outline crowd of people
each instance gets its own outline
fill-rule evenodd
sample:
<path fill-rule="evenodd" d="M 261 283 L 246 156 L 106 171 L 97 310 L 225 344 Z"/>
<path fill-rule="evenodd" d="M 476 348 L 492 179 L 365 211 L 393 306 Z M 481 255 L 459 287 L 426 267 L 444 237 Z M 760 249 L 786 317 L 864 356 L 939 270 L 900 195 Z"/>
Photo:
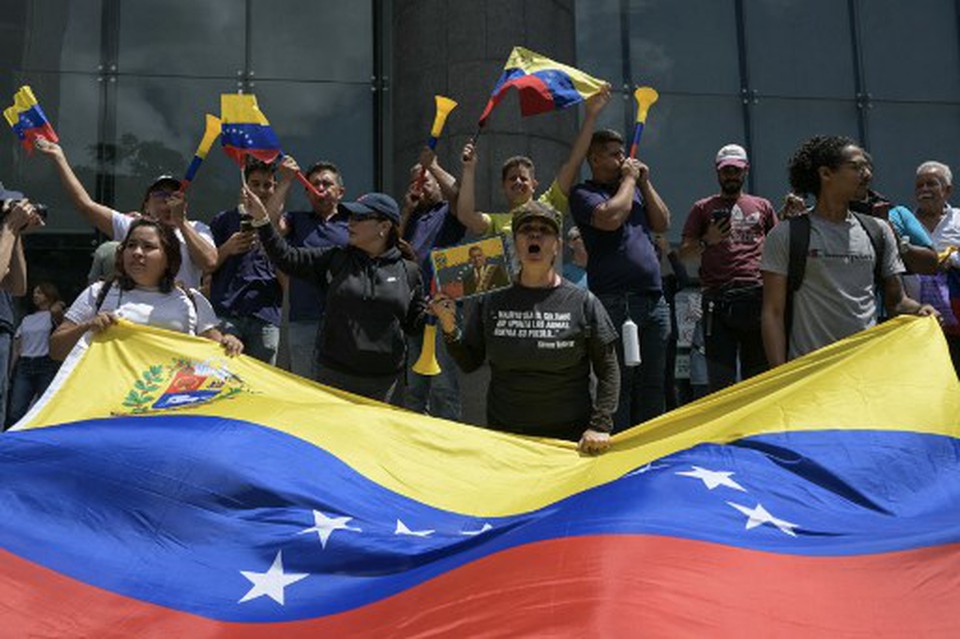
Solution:
<path fill-rule="evenodd" d="M 960 365 L 960 211 L 949 204 L 953 178 L 948 165 L 930 160 L 917 167 L 914 204 L 897 206 L 870 188 L 874 170 L 868 153 L 847 137 L 818 136 L 804 142 L 788 162 L 789 190 L 780 209 L 744 190 L 751 163 L 743 146 L 725 144 L 713 158 L 719 190 L 694 202 L 682 225 L 682 241 L 674 248 L 663 238 L 676 218 L 655 188 L 651 166 L 625 155 L 624 139 L 614 130 L 595 130 L 596 118 L 611 98 L 608 89 L 586 101 L 584 120 L 566 161 L 542 194 L 531 158 L 515 156 L 502 162 L 503 212 L 476 210 L 477 147 L 465 145 L 458 176 L 441 167 L 433 150 L 425 149 L 410 170 L 410 185 L 398 202 L 386 193 L 370 193 L 346 202 L 343 176 L 333 162 L 318 162 L 307 168 L 309 211 L 287 211 L 286 200 L 300 167 L 290 155 L 274 165 L 249 161 L 237 205 L 213 216 L 210 226 L 190 218 L 179 180 L 165 174 L 148 185 L 138 211 L 125 214 L 94 201 L 74 174 L 61 145 L 40 139 L 36 148 L 52 162 L 75 209 L 113 242 L 97 250 L 89 287 L 65 308 L 53 286 L 40 282 L 33 287 L 33 311 L 15 328 L 10 297 L 28 292 L 21 236 L 44 222 L 24 194 L 4 190 L 0 243 L 0 359 L 14 361 L 11 385 L 0 362 L 0 387 L 12 389 L 3 405 L 8 426 L 23 416 L 55 374 L 58 362 L 86 347 L 90 334 L 106 330 L 119 318 L 214 339 L 228 355 L 245 354 L 276 366 L 286 297 L 290 371 L 330 386 L 453 421 L 462 419 L 459 373 L 490 365 L 486 423 L 490 428 L 575 441 L 584 454 L 604 451 L 613 433 L 657 416 L 678 403 L 675 370 L 678 324 L 674 303 L 680 290 L 699 289 L 693 352 L 702 355 L 704 372 L 698 374 L 691 354 L 690 379 L 714 392 L 902 313 L 939 316 L 955 367 Z M 471 248 L 463 283 L 470 299 L 458 300 L 434 291 L 431 252 L 492 235 L 502 237 L 517 268 L 513 279 L 489 265 L 479 247 Z M 412 369 L 426 337 L 433 340 L 440 373 L 428 376 Z M 591 179 L 576 183 L 585 161 Z M 686 272 L 690 263 L 699 263 L 696 277 Z"/>

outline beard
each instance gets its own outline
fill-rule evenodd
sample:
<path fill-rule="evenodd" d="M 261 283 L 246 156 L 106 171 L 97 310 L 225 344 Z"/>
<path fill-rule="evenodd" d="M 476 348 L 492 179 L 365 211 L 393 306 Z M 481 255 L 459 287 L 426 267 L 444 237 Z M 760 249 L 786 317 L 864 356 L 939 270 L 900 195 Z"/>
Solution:
<path fill-rule="evenodd" d="M 725 180 L 720 182 L 721 191 L 723 194 L 728 196 L 735 195 L 741 191 L 743 186 L 743 181 L 731 179 L 729 180 Z"/>

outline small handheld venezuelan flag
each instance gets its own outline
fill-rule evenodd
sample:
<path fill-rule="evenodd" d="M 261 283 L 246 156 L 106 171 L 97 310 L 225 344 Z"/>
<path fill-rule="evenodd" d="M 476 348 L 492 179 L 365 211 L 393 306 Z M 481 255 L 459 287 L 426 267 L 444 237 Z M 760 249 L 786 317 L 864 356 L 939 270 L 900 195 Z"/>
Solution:
<path fill-rule="evenodd" d="M 200 166 L 205 159 L 212 145 L 221 132 L 222 123 L 220 119 L 210 114 L 206 114 L 205 119 L 205 129 L 204 134 L 200 143 L 181 183 L 181 189 L 185 191 L 187 187 L 195 177 Z"/>
<path fill-rule="evenodd" d="M 630 158 L 635 158 L 638 145 L 640 141 L 649 109 L 658 99 L 659 95 L 657 91 L 650 87 L 640 87 L 634 91 L 635 100 L 637 101 L 637 113 L 635 130 L 630 150 Z"/>
<path fill-rule="evenodd" d="M 478 124 L 481 128 L 494 108 L 503 98 L 509 88 L 516 88 L 519 93 L 521 115 L 528 116 L 565 108 L 577 104 L 598 93 L 608 84 L 604 81 L 593 77 L 575 68 L 557 62 L 522 47 L 514 47 L 502 73 L 481 116 Z"/>
<path fill-rule="evenodd" d="M 269 122 L 258 106 L 256 96 L 249 94 L 221 94 L 221 119 L 222 123 L 221 142 L 224 150 L 238 165 L 243 166 L 245 155 L 250 155 L 264 162 L 274 162 L 281 154 L 280 143 Z"/>
<path fill-rule="evenodd" d="M 14 96 L 14 104 L 3 111 L 4 115 L 9 124 L 20 140 L 23 147 L 29 151 L 33 151 L 35 139 L 42 137 L 52 142 L 58 142 L 59 138 L 39 104 L 30 87 L 25 85 L 20 88 Z"/>
<path fill-rule="evenodd" d="M 221 94 L 221 143 L 225 152 L 242 168 L 244 164 L 244 156 L 249 155 L 263 162 L 272 163 L 283 155 L 278 138 L 263 113 L 258 106 L 256 96 L 249 94 Z M 295 175 L 301 184 L 318 198 L 322 196 L 318 191 L 306 178 L 300 170 Z"/>

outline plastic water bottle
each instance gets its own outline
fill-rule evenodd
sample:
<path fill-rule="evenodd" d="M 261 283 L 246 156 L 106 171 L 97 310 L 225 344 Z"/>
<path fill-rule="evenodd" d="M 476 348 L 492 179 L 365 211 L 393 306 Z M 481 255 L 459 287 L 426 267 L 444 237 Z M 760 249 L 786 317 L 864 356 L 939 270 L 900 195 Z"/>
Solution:
<path fill-rule="evenodd" d="M 624 354 L 624 364 L 628 367 L 634 367 L 640 365 L 641 361 L 639 342 L 638 328 L 636 324 L 628 317 L 622 325 L 622 335 Z"/>

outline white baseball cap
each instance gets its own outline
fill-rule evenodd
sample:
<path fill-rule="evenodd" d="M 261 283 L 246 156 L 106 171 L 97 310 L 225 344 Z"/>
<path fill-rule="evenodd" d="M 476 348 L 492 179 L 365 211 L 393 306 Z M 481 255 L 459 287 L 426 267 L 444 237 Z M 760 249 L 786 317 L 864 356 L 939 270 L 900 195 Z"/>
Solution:
<path fill-rule="evenodd" d="M 718 152 L 715 160 L 716 168 L 720 169 L 726 166 L 735 166 L 741 168 L 747 167 L 749 163 L 746 151 L 742 146 L 735 144 L 729 144 L 722 147 Z"/>

